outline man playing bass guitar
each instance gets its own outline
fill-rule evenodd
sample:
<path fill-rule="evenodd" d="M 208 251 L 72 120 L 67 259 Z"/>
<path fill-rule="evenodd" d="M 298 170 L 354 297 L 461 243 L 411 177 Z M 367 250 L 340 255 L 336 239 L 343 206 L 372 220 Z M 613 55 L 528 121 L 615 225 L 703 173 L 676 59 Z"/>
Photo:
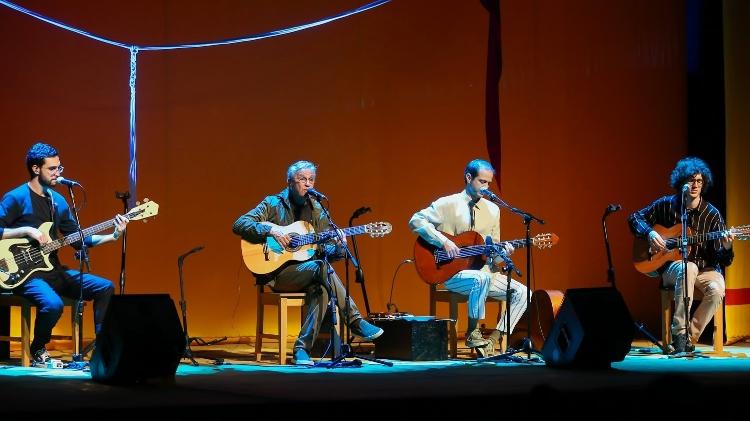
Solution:
<path fill-rule="evenodd" d="M 734 235 L 728 230 L 720 213 L 713 205 L 703 199 L 703 195 L 713 183 L 712 173 L 705 162 L 698 158 L 689 157 L 679 160 L 670 176 L 670 184 L 677 194 L 661 197 L 646 207 L 631 214 L 628 220 L 631 230 L 636 237 L 648 241 L 649 256 L 659 256 L 674 248 L 675 238 L 665 238 L 670 227 L 676 229 L 678 240 L 681 230 L 681 207 L 684 199 L 687 210 L 689 230 L 699 238 L 716 239 L 699 242 L 688 249 L 687 278 L 688 301 L 692 304 L 694 288 L 699 288 L 705 295 L 689 323 L 690 338 L 685 335 L 685 308 L 683 298 L 683 263 L 680 255 L 676 254 L 676 260 L 664 262 L 657 271 L 666 286 L 674 288 L 675 306 L 671 328 L 675 352 L 692 351 L 697 340 L 721 303 L 725 292 L 725 281 L 722 273 L 723 267 L 730 265 L 734 256 L 732 245 Z"/>
<path fill-rule="evenodd" d="M 64 197 L 52 189 L 59 184 L 63 169 L 56 148 L 43 143 L 36 143 L 27 153 L 26 164 L 30 180 L 5 194 L 0 205 L 0 240 L 28 238 L 36 247 L 15 246 L 29 251 L 25 262 L 41 262 L 43 258 L 38 246 L 47 244 L 58 238 L 58 231 L 67 236 L 78 232 L 72 213 Z M 99 333 L 114 287 L 111 281 L 89 273 L 84 274 L 61 265 L 56 252 L 49 254 L 50 267 L 40 269 L 21 283 L 15 283 L 12 292 L 33 302 L 37 309 L 33 340 L 30 346 L 32 365 L 44 365 L 50 357 L 45 348 L 46 344 L 50 341 L 53 328 L 63 312 L 63 302 L 60 297 L 78 298 L 82 288 L 83 300 L 94 300 L 94 313 L 95 331 Z M 116 215 L 112 222 L 113 233 L 106 235 L 93 235 L 85 237 L 86 246 L 90 247 L 117 240 L 126 227 L 128 219 L 121 215 Z M 0 270 L 7 271 L 12 265 L 4 260 L 9 259 L 3 251 L 3 257 L 0 261 Z M 48 234 L 37 228 L 48 222 L 53 223 Z M 73 247 L 81 247 L 78 240 Z"/>
<path fill-rule="evenodd" d="M 463 191 L 437 199 L 428 207 L 414 214 L 409 222 L 410 228 L 423 239 L 436 247 L 442 248 L 450 257 L 459 258 L 460 248 L 444 234 L 455 236 L 471 230 L 485 238 L 489 236 L 495 244 L 500 241 L 500 211 L 497 205 L 481 197 L 480 191 L 488 188 L 495 174 L 495 170 L 489 162 L 476 158 L 467 164 L 463 176 L 465 185 Z M 443 283 L 448 290 L 468 296 L 468 324 L 466 346 L 475 349 L 480 357 L 492 355 L 505 329 L 507 316 L 504 311 L 495 330 L 485 339 L 477 327 L 478 323 L 485 315 L 485 302 L 488 296 L 497 299 L 506 300 L 507 282 L 511 282 L 512 299 L 510 303 L 510 332 L 514 328 L 526 310 L 527 304 L 526 300 L 527 294 L 525 286 L 501 273 L 500 268 L 504 263 L 502 259 L 487 259 L 487 264 L 477 270 L 469 269 L 460 271 Z M 507 242 L 504 247 L 507 254 L 513 253 L 513 247 Z"/>

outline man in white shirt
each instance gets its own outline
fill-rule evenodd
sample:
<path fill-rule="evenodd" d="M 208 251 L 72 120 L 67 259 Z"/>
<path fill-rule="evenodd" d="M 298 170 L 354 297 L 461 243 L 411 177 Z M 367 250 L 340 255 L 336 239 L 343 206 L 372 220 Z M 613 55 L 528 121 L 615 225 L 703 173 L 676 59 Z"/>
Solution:
<path fill-rule="evenodd" d="M 461 249 L 444 234 L 454 236 L 469 231 L 475 231 L 484 238 L 491 237 L 494 242 L 500 242 L 499 206 L 481 197 L 480 191 L 488 188 L 495 174 L 495 170 L 489 162 L 478 158 L 468 163 L 464 172 L 465 188 L 459 193 L 439 198 L 428 207 L 414 214 L 409 222 L 411 230 L 435 247 L 442 248 L 450 257 L 457 258 Z M 487 296 L 502 300 L 507 300 L 506 294 L 509 278 L 499 270 L 504 260 L 498 259 L 487 259 L 487 264 L 478 270 L 462 270 L 443 283 L 447 290 L 468 296 L 468 322 L 466 346 L 475 349 L 479 356 L 489 356 L 494 353 L 495 347 L 506 330 L 506 313 L 502 314 L 495 330 L 485 340 L 477 326 L 479 321 L 485 317 L 485 303 Z M 526 287 L 517 281 L 510 279 L 511 298 L 510 307 L 510 334 L 527 308 L 527 296 Z M 506 243 L 505 250 L 507 254 L 513 253 L 513 247 Z"/>

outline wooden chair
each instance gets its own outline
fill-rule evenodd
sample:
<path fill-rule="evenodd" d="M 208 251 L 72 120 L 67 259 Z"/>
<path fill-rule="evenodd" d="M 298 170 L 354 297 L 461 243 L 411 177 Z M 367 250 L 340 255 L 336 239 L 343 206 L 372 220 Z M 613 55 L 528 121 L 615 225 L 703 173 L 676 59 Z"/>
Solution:
<path fill-rule="evenodd" d="M 300 307 L 300 320 L 303 321 L 306 314 L 305 301 L 306 293 L 279 293 L 265 290 L 264 286 L 258 284 L 257 289 L 257 323 L 256 330 L 255 355 L 256 361 L 261 361 L 263 339 L 273 339 L 278 340 L 279 364 L 282 365 L 286 363 L 287 353 L 287 344 L 286 340 L 288 333 L 288 312 L 291 307 Z M 264 333 L 264 315 L 266 306 L 275 306 L 277 310 L 278 330 L 278 334 Z M 343 334 L 343 324 L 339 322 L 337 333 L 333 343 L 333 355 L 337 357 L 340 344 L 340 338 Z M 330 339 L 330 333 L 321 331 L 318 335 L 318 340 L 311 351 L 311 355 L 315 353 L 317 349 L 318 341 L 325 342 Z M 336 313 L 338 320 L 338 309 Z"/>
<path fill-rule="evenodd" d="M 287 338 L 288 310 L 293 307 L 300 307 L 301 321 L 304 316 L 303 310 L 305 299 L 305 293 L 278 293 L 270 291 L 264 291 L 264 285 L 257 285 L 257 322 L 256 331 L 255 354 L 256 362 L 261 360 L 262 347 L 263 339 L 278 339 L 279 364 L 282 365 L 286 363 L 287 353 Z M 264 320 L 265 306 L 273 306 L 277 307 L 278 333 L 276 334 L 264 333 Z"/>
<path fill-rule="evenodd" d="M 20 337 L 8 335 L 0 336 L 0 341 L 21 341 L 21 362 L 23 367 L 29 367 L 31 358 L 30 348 L 31 324 L 31 310 L 34 306 L 30 301 L 22 297 L 4 292 L 0 294 L 0 307 L 10 307 L 17 306 L 21 308 L 20 323 Z M 71 335 L 53 335 L 52 339 L 71 339 L 73 343 L 73 354 L 79 354 L 80 352 L 78 337 L 83 327 L 82 319 L 79 323 L 76 317 L 75 310 L 76 300 L 63 297 L 64 307 L 71 307 Z"/>
<path fill-rule="evenodd" d="M 449 351 L 451 358 L 457 358 L 457 336 L 456 321 L 458 317 L 458 304 L 467 302 L 469 297 L 444 289 L 438 289 L 436 285 L 430 285 L 429 300 L 429 310 L 431 316 L 437 316 L 437 303 L 448 303 L 449 312 L 448 333 Z M 505 310 L 507 303 L 503 300 L 499 300 L 488 297 L 487 302 L 499 302 L 499 308 L 497 320 L 499 321 L 501 316 Z M 507 336 L 503 336 L 501 347 L 503 350 L 507 348 Z"/>
<path fill-rule="evenodd" d="M 674 291 L 673 287 L 666 287 L 662 282 L 659 287 L 661 300 L 661 338 L 663 346 L 663 353 L 668 354 L 668 345 L 672 343 L 671 326 L 673 313 Z M 717 309 L 713 318 L 714 323 L 713 342 L 713 354 L 723 354 L 724 339 L 723 336 L 723 299 L 722 304 Z M 693 299 L 700 298 L 702 293 L 696 288 Z"/>

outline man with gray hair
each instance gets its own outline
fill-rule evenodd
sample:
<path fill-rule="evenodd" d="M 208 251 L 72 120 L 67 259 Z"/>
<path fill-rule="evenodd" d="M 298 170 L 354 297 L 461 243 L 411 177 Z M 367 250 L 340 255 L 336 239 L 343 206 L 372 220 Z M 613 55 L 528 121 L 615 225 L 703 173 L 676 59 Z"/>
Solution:
<path fill-rule="evenodd" d="M 313 365 L 309 353 L 318 334 L 329 302 L 329 292 L 334 292 L 340 310 L 345 313 L 341 318 L 348 324 L 352 333 L 366 341 L 371 341 L 383 334 L 383 330 L 365 321 L 350 296 L 346 302 L 346 291 L 337 275 L 331 267 L 330 286 L 326 263 L 321 254 L 325 254 L 331 258 L 340 258 L 344 256 L 345 237 L 342 244 L 337 240 L 331 240 L 319 245 L 316 256 L 304 262 L 292 261 L 284 263 L 278 269 L 266 274 L 255 274 L 257 284 L 267 285 L 275 292 L 306 292 L 305 304 L 308 310 L 300 332 L 294 346 L 293 361 L 295 365 Z M 283 228 L 298 221 L 307 221 L 318 234 L 329 230 L 331 224 L 320 203 L 312 198 L 309 192 L 315 184 L 317 167 L 312 163 L 304 160 L 293 163 L 287 170 L 287 186 L 279 193 L 267 197 L 253 209 L 238 218 L 233 227 L 233 232 L 252 244 L 262 244 L 272 239 L 287 251 L 293 238 Z"/>

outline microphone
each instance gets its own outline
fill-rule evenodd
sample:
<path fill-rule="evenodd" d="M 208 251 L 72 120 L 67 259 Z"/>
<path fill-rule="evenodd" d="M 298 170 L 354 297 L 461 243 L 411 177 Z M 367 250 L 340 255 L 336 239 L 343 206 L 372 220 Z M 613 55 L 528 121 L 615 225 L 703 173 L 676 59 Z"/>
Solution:
<path fill-rule="evenodd" d="M 369 207 L 361 207 L 354 211 L 354 212 L 352 216 L 352 219 L 357 218 L 362 215 L 366 213 L 371 211 L 371 208 Z"/>
<path fill-rule="evenodd" d="M 317 200 L 319 201 L 324 200 L 328 200 L 327 196 L 319 192 L 313 188 L 309 188 L 307 191 L 308 194 L 312 196 Z"/>
<path fill-rule="evenodd" d="M 203 248 L 204 250 L 204 246 L 200 245 L 202 246 L 198 246 L 192 249 L 186 253 L 180 256 L 179 256 L 178 260 L 181 261 L 185 259 L 188 255 L 201 251 Z"/>
<path fill-rule="evenodd" d="M 682 188 L 682 191 L 683 195 L 687 194 L 689 192 L 690 188 L 690 187 L 689 183 L 685 183 Z"/>
<path fill-rule="evenodd" d="M 58 182 L 57 183 L 72 187 L 75 186 L 81 186 L 81 184 L 73 180 L 70 180 L 65 178 L 61 176 L 58 176 L 56 180 Z"/>
<path fill-rule="evenodd" d="M 607 208 L 607 213 L 610 213 L 615 212 L 621 209 L 622 208 L 620 204 L 609 204 Z"/>
<path fill-rule="evenodd" d="M 489 200 L 494 201 L 500 201 L 500 198 L 491 191 L 487 189 L 479 190 L 479 194 Z"/>

